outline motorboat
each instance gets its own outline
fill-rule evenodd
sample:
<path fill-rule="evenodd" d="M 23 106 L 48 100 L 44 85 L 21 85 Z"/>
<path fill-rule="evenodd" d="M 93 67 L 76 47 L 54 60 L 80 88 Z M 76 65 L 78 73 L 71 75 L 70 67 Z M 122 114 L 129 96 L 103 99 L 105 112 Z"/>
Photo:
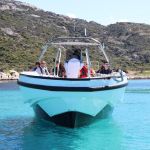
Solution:
<path fill-rule="evenodd" d="M 38 61 L 42 60 L 46 52 L 52 47 L 56 50 L 56 55 L 54 65 L 54 69 L 57 63 L 64 61 L 66 72 L 66 77 L 60 77 L 55 69 L 54 73 L 46 75 L 40 74 L 35 71 L 25 71 L 21 72 L 18 81 L 21 90 L 25 97 L 26 101 L 33 107 L 35 114 L 41 118 L 52 122 L 58 125 L 67 127 L 71 128 L 80 127 L 91 123 L 108 115 L 112 111 L 116 104 L 123 100 L 125 89 L 128 83 L 127 77 L 126 73 L 121 70 L 107 74 L 96 73 L 95 76 L 91 75 L 90 70 L 92 67 L 92 63 L 91 57 L 89 54 L 97 51 L 96 56 L 103 56 L 106 61 L 111 64 L 105 51 L 104 46 L 101 42 L 96 39 L 89 37 L 58 37 L 48 41 L 42 48 L 42 51 Z M 77 46 L 79 55 L 74 56 L 66 57 L 67 60 L 62 60 L 62 51 L 66 51 L 65 55 L 69 50 L 73 53 Z M 83 63 L 87 64 L 88 73 L 87 77 L 83 78 L 79 78 L 79 70 L 83 67 Z M 73 50 L 70 49 L 73 48 Z"/>

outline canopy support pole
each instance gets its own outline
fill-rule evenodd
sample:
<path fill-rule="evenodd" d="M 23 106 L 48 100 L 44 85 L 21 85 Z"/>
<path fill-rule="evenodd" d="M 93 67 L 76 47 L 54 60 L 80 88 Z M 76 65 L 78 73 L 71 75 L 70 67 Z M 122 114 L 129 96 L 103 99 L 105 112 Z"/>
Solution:
<path fill-rule="evenodd" d="M 85 51 L 86 53 L 86 60 L 88 68 L 88 77 L 90 78 L 91 77 L 90 72 L 91 66 L 89 56 L 88 48 L 87 47 Z"/>

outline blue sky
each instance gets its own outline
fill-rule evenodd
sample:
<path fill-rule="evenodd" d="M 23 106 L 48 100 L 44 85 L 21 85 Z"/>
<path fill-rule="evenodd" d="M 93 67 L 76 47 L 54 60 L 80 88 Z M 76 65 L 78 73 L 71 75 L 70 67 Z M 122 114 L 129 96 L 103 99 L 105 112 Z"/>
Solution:
<path fill-rule="evenodd" d="M 47 11 L 51 11 L 56 13 L 78 18 L 87 20 L 88 21 L 94 21 L 99 23 L 103 25 L 106 25 L 118 22 L 132 22 L 150 24 L 150 0 L 18 0 L 21 1 L 26 2 L 34 5 L 39 8 L 43 9 Z"/>

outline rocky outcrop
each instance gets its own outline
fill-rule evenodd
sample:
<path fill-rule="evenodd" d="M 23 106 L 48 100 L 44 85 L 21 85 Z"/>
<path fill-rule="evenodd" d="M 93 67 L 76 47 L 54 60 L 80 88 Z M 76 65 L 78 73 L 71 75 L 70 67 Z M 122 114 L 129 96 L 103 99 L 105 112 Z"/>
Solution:
<path fill-rule="evenodd" d="M 19 73 L 17 71 L 13 70 L 9 70 L 9 71 L 4 73 L 3 71 L 0 71 L 0 81 L 3 80 L 15 80 L 19 79 Z"/>
<path fill-rule="evenodd" d="M 13 32 L 15 31 L 11 31 L 13 30 L 9 28 L 1 28 L 1 32 L 2 31 L 8 35 L 11 36 L 18 36 L 20 34 Z"/>
<path fill-rule="evenodd" d="M 3 11 L 7 10 L 22 11 L 27 11 L 32 8 L 32 9 L 37 10 L 41 10 L 36 7 L 27 3 L 23 2 L 16 1 L 12 0 L 1 0 L 0 3 L 0 10 Z"/>

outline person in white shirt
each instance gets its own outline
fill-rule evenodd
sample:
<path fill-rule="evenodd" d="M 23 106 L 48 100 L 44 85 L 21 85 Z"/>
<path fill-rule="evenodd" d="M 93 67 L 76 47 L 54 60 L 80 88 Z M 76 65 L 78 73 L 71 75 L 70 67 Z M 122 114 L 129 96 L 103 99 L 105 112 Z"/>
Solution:
<path fill-rule="evenodd" d="M 40 65 L 41 69 L 41 74 L 44 75 L 49 75 L 49 71 L 48 71 L 46 62 L 45 61 L 41 61 Z"/>

